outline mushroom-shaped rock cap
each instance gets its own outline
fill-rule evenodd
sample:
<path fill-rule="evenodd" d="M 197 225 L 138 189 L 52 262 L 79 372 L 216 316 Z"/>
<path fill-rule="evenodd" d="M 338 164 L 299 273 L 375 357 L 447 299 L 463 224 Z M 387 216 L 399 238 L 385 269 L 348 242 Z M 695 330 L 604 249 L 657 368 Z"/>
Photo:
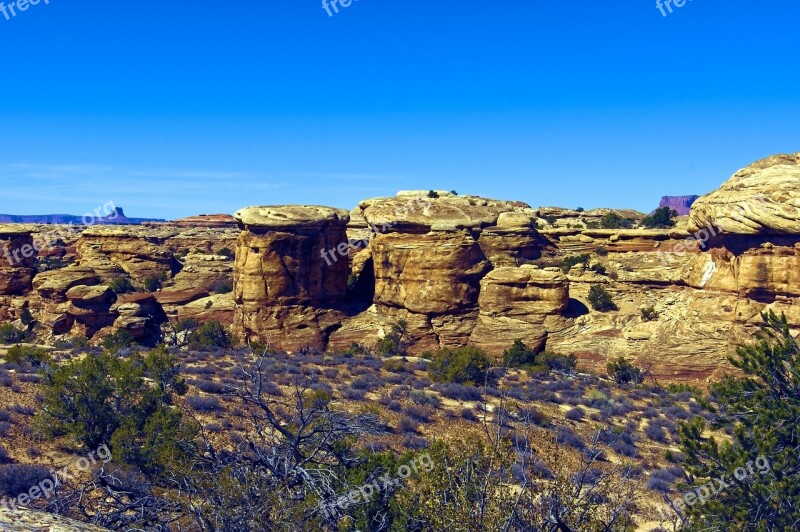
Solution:
<path fill-rule="evenodd" d="M 737 234 L 800 234 L 800 153 L 791 155 L 777 155 L 759 161 L 739 171 L 717 190 L 700 198 L 692 205 L 689 223 L 689 231 L 696 231 L 705 227 L 718 227 L 722 232 Z"/>
<path fill-rule="evenodd" d="M 235 213 L 234 217 L 244 229 L 250 227 L 273 228 L 291 228 L 314 227 L 334 223 L 345 225 L 350 221 L 350 213 L 345 210 L 322 206 L 311 206 L 287 205 L 285 206 L 260 206 L 243 208 Z"/>
<path fill-rule="evenodd" d="M 405 191 L 392 198 L 376 198 L 362 201 L 354 212 L 359 214 L 370 225 L 385 228 L 381 231 L 416 231 L 478 229 L 498 225 L 498 220 L 503 213 L 517 213 L 521 216 L 514 219 L 507 218 L 503 221 L 522 226 L 527 225 L 520 219 L 526 216 L 529 222 L 535 218 L 535 212 L 527 204 L 516 201 L 502 201 L 473 196 L 458 196 L 450 194 L 432 198 L 425 191 Z"/>

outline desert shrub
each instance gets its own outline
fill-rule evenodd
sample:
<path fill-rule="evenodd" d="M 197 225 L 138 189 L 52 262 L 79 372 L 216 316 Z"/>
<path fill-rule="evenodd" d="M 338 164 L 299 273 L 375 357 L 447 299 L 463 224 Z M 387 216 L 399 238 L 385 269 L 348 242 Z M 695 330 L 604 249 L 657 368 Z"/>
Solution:
<path fill-rule="evenodd" d="M 538 363 L 546 367 L 551 371 L 568 372 L 574 370 L 577 364 L 577 359 L 573 354 L 565 355 L 549 352 L 543 352 L 538 357 Z"/>
<path fill-rule="evenodd" d="M 605 275 L 607 271 L 605 267 L 601 264 L 593 264 L 589 269 L 594 272 L 599 274 L 600 275 Z"/>
<path fill-rule="evenodd" d="M 366 395 L 366 391 L 358 389 L 347 388 L 343 393 L 343 398 L 350 400 L 359 401 L 364 399 Z"/>
<path fill-rule="evenodd" d="M 25 367 L 41 368 L 47 365 L 51 362 L 51 357 L 44 349 L 28 346 L 16 345 L 9 349 L 6 358 L 7 362 Z"/>
<path fill-rule="evenodd" d="M 142 282 L 144 289 L 148 292 L 155 292 L 162 288 L 162 281 L 158 277 L 154 276 L 147 276 Z"/>
<path fill-rule="evenodd" d="M 218 382 L 210 380 L 194 380 L 189 384 L 191 384 L 200 390 L 205 393 L 212 394 L 223 394 L 228 391 L 228 387 Z"/>
<path fill-rule="evenodd" d="M 235 337 L 219 321 L 213 320 L 202 324 L 190 332 L 187 339 L 190 349 L 197 349 L 199 350 L 213 348 L 228 348 L 235 344 Z"/>
<path fill-rule="evenodd" d="M 465 408 L 461 410 L 461 417 L 466 420 L 472 422 L 477 422 L 479 419 L 476 415 L 473 409 L 467 408 Z"/>
<path fill-rule="evenodd" d="M 375 349 L 377 354 L 384 357 L 400 356 L 404 356 L 408 347 L 406 339 L 407 331 L 407 322 L 404 320 L 400 320 L 393 325 L 390 332 L 376 344 Z"/>
<path fill-rule="evenodd" d="M 620 357 L 613 361 L 608 363 L 607 367 L 608 375 L 618 384 L 641 383 L 644 377 L 644 372 L 639 368 L 635 366 L 620 356 Z"/>
<path fill-rule="evenodd" d="M 583 450 L 586 446 L 585 442 L 581 436 L 568 427 L 559 427 L 556 432 L 557 440 L 558 443 L 562 443 L 570 446 L 578 450 Z"/>
<path fill-rule="evenodd" d="M 456 383 L 442 383 L 434 385 L 434 389 L 440 393 L 445 397 L 450 399 L 464 401 L 480 401 L 482 396 L 480 390 L 472 386 L 466 386 Z"/>
<path fill-rule="evenodd" d="M 657 320 L 659 316 L 658 312 L 651 306 L 650 307 L 642 308 L 641 313 L 642 320 L 647 322 Z"/>
<path fill-rule="evenodd" d="M 614 442 L 611 446 L 612 450 L 613 450 L 618 454 L 625 457 L 634 458 L 638 456 L 639 452 L 635 445 L 631 444 L 625 442 L 620 440 L 621 441 Z"/>
<path fill-rule="evenodd" d="M 26 340 L 26 335 L 24 332 L 20 331 L 10 323 L 0 325 L 0 344 L 15 344 L 23 342 Z"/>
<path fill-rule="evenodd" d="M 588 254 L 580 254 L 566 257 L 562 260 L 560 266 L 563 272 L 565 273 L 569 272 L 572 267 L 579 264 L 582 264 L 587 267 L 592 257 Z"/>
<path fill-rule="evenodd" d="M 519 339 L 516 339 L 513 344 L 512 347 L 505 351 L 503 355 L 505 365 L 508 367 L 522 367 L 536 364 L 536 354 L 534 350 L 530 348 Z"/>
<path fill-rule="evenodd" d="M 405 408 L 405 413 L 411 418 L 418 421 L 424 422 L 428 422 L 431 418 L 433 413 L 430 409 L 411 404 Z"/>
<path fill-rule="evenodd" d="M 669 228 L 675 226 L 676 222 L 674 218 L 678 216 L 678 212 L 668 207 L 662 207 L 654 211 L 652 215 L 643 218 L 641 222 L 642 226 L 649 228 Z"/>
<path fill-rule="evenodd" d="M 126 348 L 131 347 L 136 344 L 135 338 L 129 333 L 123 330 L 119 330 L 112 333 L 105 337 L 103 341 L 103 347 L 110 352 L 114 353 Z"/>
<path fill-rule="evenodd" d="M 218 255 L 231 259 L 234 258 L 234 252 L 230 249 L 226 247 L 219 250 Z"/>
<path fill-rule="evenodd" d="M 58 366 L 51 365 L 42 386 L 42 406 L 37 423 L 46 435 L 52 437 L 64 435 L 71 436 L 89 449 L 96 449 L 103 444 L 110 444 L 116 459 L 147 471 L 158 471 L 160 457 L 170 456 L 177 458 L 183 454 L 174 439 L 163 435 L 183 434 L 180 412 L 170 406 L 173 395 L 185 394 L 185 383 L 177 377 L 177 360 L 162 351 L 156 350 L 144 357 L 137 355 L 124 359 L 105 353 L 73 360 Z"/>
<path fill-rule="evenodd" d="M 606 248 L 603 246 L 597 246 L 595 249 L 595 253 L 599 256 L 607 256 L 608 252 Z"/>
<path fill-rule="evenodd" d="M 13 412 L 17 414 L 30 417 L 34 415 L 37 411 L 32 407 L 24 405 L 14 404 L 8 408 Z"/>
<path fill-rule="evenodd" d="M 583 420 L 585 416 L 585 411 L 581 408 L 577 407 L 569 410 L 565 413 L 566 420 L 567 419 L 575 421 L 579 421 Z"/>
<path fill-rule="evenodd" d="M 680 468 L 673 467 L 666 469 L 661 469 L 654 471 L 649 474 L 646 486 L 648 488 L 656 491 L 667 492 L 671 491 L 675 482 L 682 477 L 682 472 Z"/>
<path fill-rule="evenodd" d="M 128 277 L 117 277 L 110 281 L 108 285 L 115 294 L 124 294 L 131 293 L 136 291 L 135 287 Z"/>
<path fill-rule="evenodd" d="M 617 309 L 609 292 L 601 285 L 593 285 L 590 289 L 588 297 L 588 300 L 593 309 L 602 312 L 612 311 Z"/>
<path fill-rule="evenodd" d="M 215 412 L 222 411 L 223 407 L 218 399 L 214 397 L 207 397 L 195 395 L 186 396 L 186 402 L 190 407 L 199 412 Z"/>
<path fill-rule="evenodd" d="M 437 409 L 441 404 L 441 400 L 436 396 L 427 394 L 419 391 L 415 391 L 410 393 L 409 399 L 416 404 L 426 406 L 431 406 Z"/>
<path fill-rule="evenodd" d="M 402 433 L 416 433 L 419 428 L 419 423 L 406 416 L 404 416 L 399 419 L 397 426 L 398 431 Z"/>
<path fill-rule="evenodd" d="M 399 403 L 401 402 L 394 400 L 392 400 L 386 405 L 389 410 L 396 412 L 398 412 L 402 410 L 402 403 Z"/>
<path fill-rule="evenodd" d="M 0 493 L 8 497 L 14 497 L 26 492 L 33 486 L 44 480 L 52 477 L 52 472 L 46 467 L 37 465 L 21 464 L 6 464 L 0 466 Z"/>
<path fill-rule="evenodd" d="M 667 443 L 668 441 L 667 435 L 662 426 L 653 423 L 649 423 L 644 431 L 646 437 L 655 442 L 660 443 Z"/>
<path fill-rule="evenodd" d="M 633 224 L 631 220 L 624 218 L 618 214 L 613 212 L 604 216 L 600 221 L 600 226 L 605 229 L 616 229 L 631 228 Z"/>
<path fill-rule="evenodd" d="M 454 349 L 444 348 L 433 354 L 422 355 L 431 359 L 428 370 L 432 380 L 438 382 L 451 382 L 461 384 L 479 385 L 491 380 L 491 362 L 485 352 L 475 346 L 466 346 Z"/>

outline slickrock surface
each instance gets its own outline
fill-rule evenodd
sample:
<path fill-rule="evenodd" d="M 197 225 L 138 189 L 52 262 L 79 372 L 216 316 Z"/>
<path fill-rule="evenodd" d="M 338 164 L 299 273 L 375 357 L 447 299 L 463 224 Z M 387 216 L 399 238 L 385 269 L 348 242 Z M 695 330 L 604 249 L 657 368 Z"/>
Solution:
<path fill-rule="evenodd" d="M 24 509 L 13 510 L 5 509 L 0 509 L 0 530 L 11 532 L 109 532 L 105 529 L 82 523 L 59 516 L 47 513 Z"/>
<path fill-rule="evenodd" d="M 726 233 L 737 234 L 800 234 L 800 153 L 792 155 L 777 155 L 759 161 L 739 171 L 717 190 L 701 198 L 693 205 L 690 216 L 690 230 L 696 230 L 703 227 L 715 226 Z"/>

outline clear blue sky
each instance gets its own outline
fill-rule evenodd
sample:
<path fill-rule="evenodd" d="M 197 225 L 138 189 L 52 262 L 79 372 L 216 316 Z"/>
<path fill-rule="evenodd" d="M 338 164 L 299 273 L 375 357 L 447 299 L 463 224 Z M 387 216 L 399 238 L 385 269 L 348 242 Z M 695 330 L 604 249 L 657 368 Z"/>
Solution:
<path fill-rule="evenodd" d="M 177 217 L 200 213 L 227 212 L 255 204 L 311 203 L 350 208 L 362 198 L 390 195 L 401 189 L 445 189 L 543 205 L 653 209 L 662 195 L 701 194 L 717 188 L 733 171 L 772 153 L 800 151 L 800 4 L 795 0 L 761 2 L 694 0 L 664 18 L 652 0 L 609 2 L 521 0 L 402 1 L 359 0 L 330 18 L 318 0 L 266 0 L 141 2 L 45 0 L 8 20 L 0 13 L 0 147 L 0 213 L 83 213 L 112 200 L 131 216 Z"/>

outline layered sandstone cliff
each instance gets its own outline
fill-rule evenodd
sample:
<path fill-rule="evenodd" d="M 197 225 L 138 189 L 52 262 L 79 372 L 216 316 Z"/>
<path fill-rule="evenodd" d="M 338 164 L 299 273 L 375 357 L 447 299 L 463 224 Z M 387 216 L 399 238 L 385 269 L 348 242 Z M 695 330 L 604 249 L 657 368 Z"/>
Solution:
<path fill-rule="evenodd" d="M 347 292 L 349 270 L 346 231 L 349 215 L 347 211 L 324 207 L 298 206 L 281 207 L 254 207 L 240 210 L 234 215 L 242 230 L 236 248 L 234 299 L 236 306 L 234 330 L 243 340 L 268 343 L 282 349 L 295 350 L 306 346 L 323 347 L 342 317 L 337 307 L 343 303 Z"/>

